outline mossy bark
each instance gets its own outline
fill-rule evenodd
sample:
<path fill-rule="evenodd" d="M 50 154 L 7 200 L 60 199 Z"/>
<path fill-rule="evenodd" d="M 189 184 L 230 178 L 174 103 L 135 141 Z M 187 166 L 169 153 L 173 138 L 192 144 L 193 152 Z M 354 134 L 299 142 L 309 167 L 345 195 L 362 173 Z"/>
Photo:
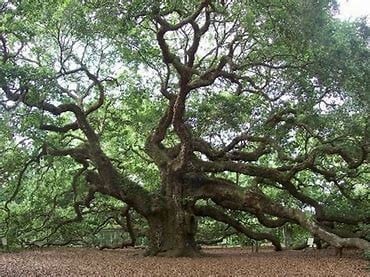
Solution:
<path fill-rule="evenodd" d="M 195 237 L 197 226 L 196 218 L 194 214 L 192 203 L 183 197 L 181 193 L 181 183 L 176 182 L 166 183 L 165 190 L 165 195 L 161 200 L 161 209 L 148 217 L 149 228 L 149 232 L 148 236 L 149 240 L 148 255 L 169 256 L 179 257 L 180 256 L 195 256 L 199 255 L 199 251 L 195 241 Z"/>

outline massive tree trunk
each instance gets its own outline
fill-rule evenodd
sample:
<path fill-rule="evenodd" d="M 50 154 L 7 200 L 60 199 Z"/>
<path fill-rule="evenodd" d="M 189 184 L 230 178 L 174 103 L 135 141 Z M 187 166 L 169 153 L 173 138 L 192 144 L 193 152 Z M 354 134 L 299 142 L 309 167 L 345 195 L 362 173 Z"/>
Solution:
<path fill-rule="evenodd" d="M 181 192 L 182 190 L 182 184 L 178 182 L 170 182 L 166 181 L 165 187 L 165 196 L 157 201 L 161 202 L 157 206 L 159 207 L 155 212 L 147 217 L 149 225 L 149 235 L 148 233 L 149 242 L 148 255 L 179 256 L 194 256 L 199 255 L 199 251 L 195 241 L 195 237 L 197 226 L 196 218 L 193 211 L 193 203 L 184 198 Z"/>

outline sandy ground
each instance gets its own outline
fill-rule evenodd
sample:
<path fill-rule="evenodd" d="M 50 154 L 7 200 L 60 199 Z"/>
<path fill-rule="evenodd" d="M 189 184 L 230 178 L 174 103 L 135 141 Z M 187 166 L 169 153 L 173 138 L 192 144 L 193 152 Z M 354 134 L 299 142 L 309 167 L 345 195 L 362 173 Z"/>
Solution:
<path fill-rule="evenodd" d="M 292 251 L 274 252 L 267 249 L 254 254 L 248 249 L 229 248 L 219 249 L 205 249 L 206 256 L 198 258 L 180 258 L 142 257 L 143 250 L 135 249 L 113 250 L 106 250 L 102 251 L 93 249 L 73 248 L 53 248 L 55 249 L 30 250 L 14 253 L 0 253 L 0 276 L 108 276 L 245 276 L 352 276 L 370 276 L 370 271 L 366 270 L 368 264 L 356 251 L 345 251 L 342 258 L 335 257 L 334 250 L 326 250 Z"/>

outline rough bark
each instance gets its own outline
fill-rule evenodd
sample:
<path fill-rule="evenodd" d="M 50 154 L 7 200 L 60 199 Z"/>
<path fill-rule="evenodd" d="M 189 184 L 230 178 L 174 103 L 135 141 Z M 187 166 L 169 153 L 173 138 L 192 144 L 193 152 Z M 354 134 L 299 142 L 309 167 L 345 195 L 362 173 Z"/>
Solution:
<path fill-rule="evenodd" d="M 148 233 L 149 242 L 148 255 L 181 256 L 195 256 L 200 254 L 195 240 L 195 237 L 197 226 L 196 218 L 193 211 L 193 203 L 186 200 L 182 194 L 182 184 L 176 181 L 173 181 L 173 176 L 164 178 L 165 182 L 164 186 L 165 190 L 165 196 L 157 199 L 157 210 L 147 217 L 149 225 L 149 235 Z"/>
<path fill-rule="evenodd" d="M 194 215 L 185 209 L 174 209 L 173 203 L 167 203 L 168 207 L 159 214 L 148 218 L 149 226 L 149 233 L 148 235 L 149 243 L 147 255 L 172 256 L 176 257 L 181 256 L 196 256 L 200 254 L 195 240 L 196 224 L 196 220 Z"/>

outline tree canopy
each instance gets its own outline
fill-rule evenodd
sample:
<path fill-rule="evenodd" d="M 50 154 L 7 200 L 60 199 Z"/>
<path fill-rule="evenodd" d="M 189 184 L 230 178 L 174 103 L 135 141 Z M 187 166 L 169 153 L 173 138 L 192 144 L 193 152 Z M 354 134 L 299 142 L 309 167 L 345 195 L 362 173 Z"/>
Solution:
<path fill-rule="evenodd" d="M 197 243 L 201 238 L 216 239 L 217 235 L 240 233 L 253 240 L 270 240 L 277 250 L 282 250 L 280 231 L 282 226 L 314 235 L 316 239 L 337 247 L 370 248 L 370 176 L 369 165 L 370 135 L 369 28 L 366 21 L 343 22 L 333 17 L 337 7 L 335 1 L 273 0 L 191 0 L 183 1 L 171 0 L 91 1 L 57 0 L 49 1 L 19 0 L 0 3 L 0 94 L 1 153 L 0 170 L 1 237 L 6 237 L 11 245 L 66 245 L 94 239 L 106 226 L 118 226 L 127 232 L 127 245 L 134 245 L 138 236 L 147 241 L 149 255 L 192 255 L 198 252 Z"/>

